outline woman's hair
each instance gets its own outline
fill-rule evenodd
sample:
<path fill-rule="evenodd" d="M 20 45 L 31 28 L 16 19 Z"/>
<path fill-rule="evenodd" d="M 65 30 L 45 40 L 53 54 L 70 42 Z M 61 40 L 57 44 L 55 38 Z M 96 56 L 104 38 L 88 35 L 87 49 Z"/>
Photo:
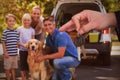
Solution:
<path fill-rule="evenodd" d="M 49 21 L 55 24 L 54 16 L 48 16 L 50 17 L 46 17 L 43 21 L 44 24 L 45 21 Z"/>
<path fill-rule="evenodd" d="M 33 7 L 31 12 L 35 9 L 36 9 L 40 10 L 40 14 L 41 12 L 41 8 L 39 6 L 35 6 Z"/>
<path fill-rule="evenodd" d="M 11 17 L 15 19 L 16 21 L 16 16 L 12 14 L 11 15 L 10 13 L 6 15 L 5 18 L 5 22 Z"/>

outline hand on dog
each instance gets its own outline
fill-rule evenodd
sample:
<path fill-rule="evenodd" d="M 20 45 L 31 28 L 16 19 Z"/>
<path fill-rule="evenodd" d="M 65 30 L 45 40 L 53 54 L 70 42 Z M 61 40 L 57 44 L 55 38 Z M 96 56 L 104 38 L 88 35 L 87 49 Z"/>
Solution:
<path fill-rule="evenodd" d="M 28 44 L 23 44 L 24 49 L 25 48 L 28 48 Z"/>
<path fill-rule="evenodd" d="M 38 56 L 35 58 L 35 62 L 40 62 L 44 60 L 44 56 Z"/>

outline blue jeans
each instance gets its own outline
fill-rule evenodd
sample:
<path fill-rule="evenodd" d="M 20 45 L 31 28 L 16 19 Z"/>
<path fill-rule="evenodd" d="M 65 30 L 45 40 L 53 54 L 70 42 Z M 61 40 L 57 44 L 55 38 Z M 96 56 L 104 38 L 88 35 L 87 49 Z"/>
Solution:
<path fill-rule="evenodd" d="M 78 66 L 80 62 L 79 63 L 78 59 L 75 58 L 70 56 L 67 56 L 62 58 L 56 59 L 55 58 L 53 62 L 55 70 L 55 71 L 53 75 L 52 80 L 69 80 L 71 76 L 71 72 L 70 72 L 69 68 L 77 67 Z"/>

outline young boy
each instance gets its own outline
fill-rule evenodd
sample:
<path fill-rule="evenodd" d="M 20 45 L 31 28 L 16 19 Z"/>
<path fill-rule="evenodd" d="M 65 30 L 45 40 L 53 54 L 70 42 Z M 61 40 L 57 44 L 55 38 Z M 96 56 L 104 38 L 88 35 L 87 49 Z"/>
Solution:
<path fill-rule="evenodd" d="M 18 68 L 17 53 L 18 44 L 19 40 L 19 35 L 17 31 L 15 29 L 14 31 L 14 26 L 16 21 L 16 17 L 12 14 L 8 14 L 5 18 L 5 21 L 7 25 L 7 29 L 3 32 L 2 39 L 2 43 L 4 55 L 4 67 L 6 75 L 7 80 L 10 80 L 12 77 L 12 80 L 16 80 L 15 77 L 15 69 Z"/>
<path fill-rule="evenodd" d="M 30 26 L 32 20 L 30 14 L 26 13 L 25 13 L 22 18 L 22 26 L 21 26 L 16 30 L 19 32 L 20 38 L 20 43 L 22 44 L 26 44 L 28 41 L 29 40 L 34 38 L 35 33 L 34 29 Z M 27 74 L 26 74 L 28 70 L 28 66 L 27 59 L 28 53 L 27 49 L 21 46 L 20 47 L 20 52 L 19 50 L 20 56 L 20 66 L 21 72 L 22 80 L 26 80 L 27 76 Z"/>

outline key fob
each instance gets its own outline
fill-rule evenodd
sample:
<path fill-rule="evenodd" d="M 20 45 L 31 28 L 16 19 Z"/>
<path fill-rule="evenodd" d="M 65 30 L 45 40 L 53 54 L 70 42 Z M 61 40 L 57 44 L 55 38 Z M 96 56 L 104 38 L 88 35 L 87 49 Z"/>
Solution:
<path fill-rule="evenodd" d="M 83 45 L 85 43 L 85 39 L 83 35 L 77 35 L 74 41 L 74 42 L 77 47 Z"/>

